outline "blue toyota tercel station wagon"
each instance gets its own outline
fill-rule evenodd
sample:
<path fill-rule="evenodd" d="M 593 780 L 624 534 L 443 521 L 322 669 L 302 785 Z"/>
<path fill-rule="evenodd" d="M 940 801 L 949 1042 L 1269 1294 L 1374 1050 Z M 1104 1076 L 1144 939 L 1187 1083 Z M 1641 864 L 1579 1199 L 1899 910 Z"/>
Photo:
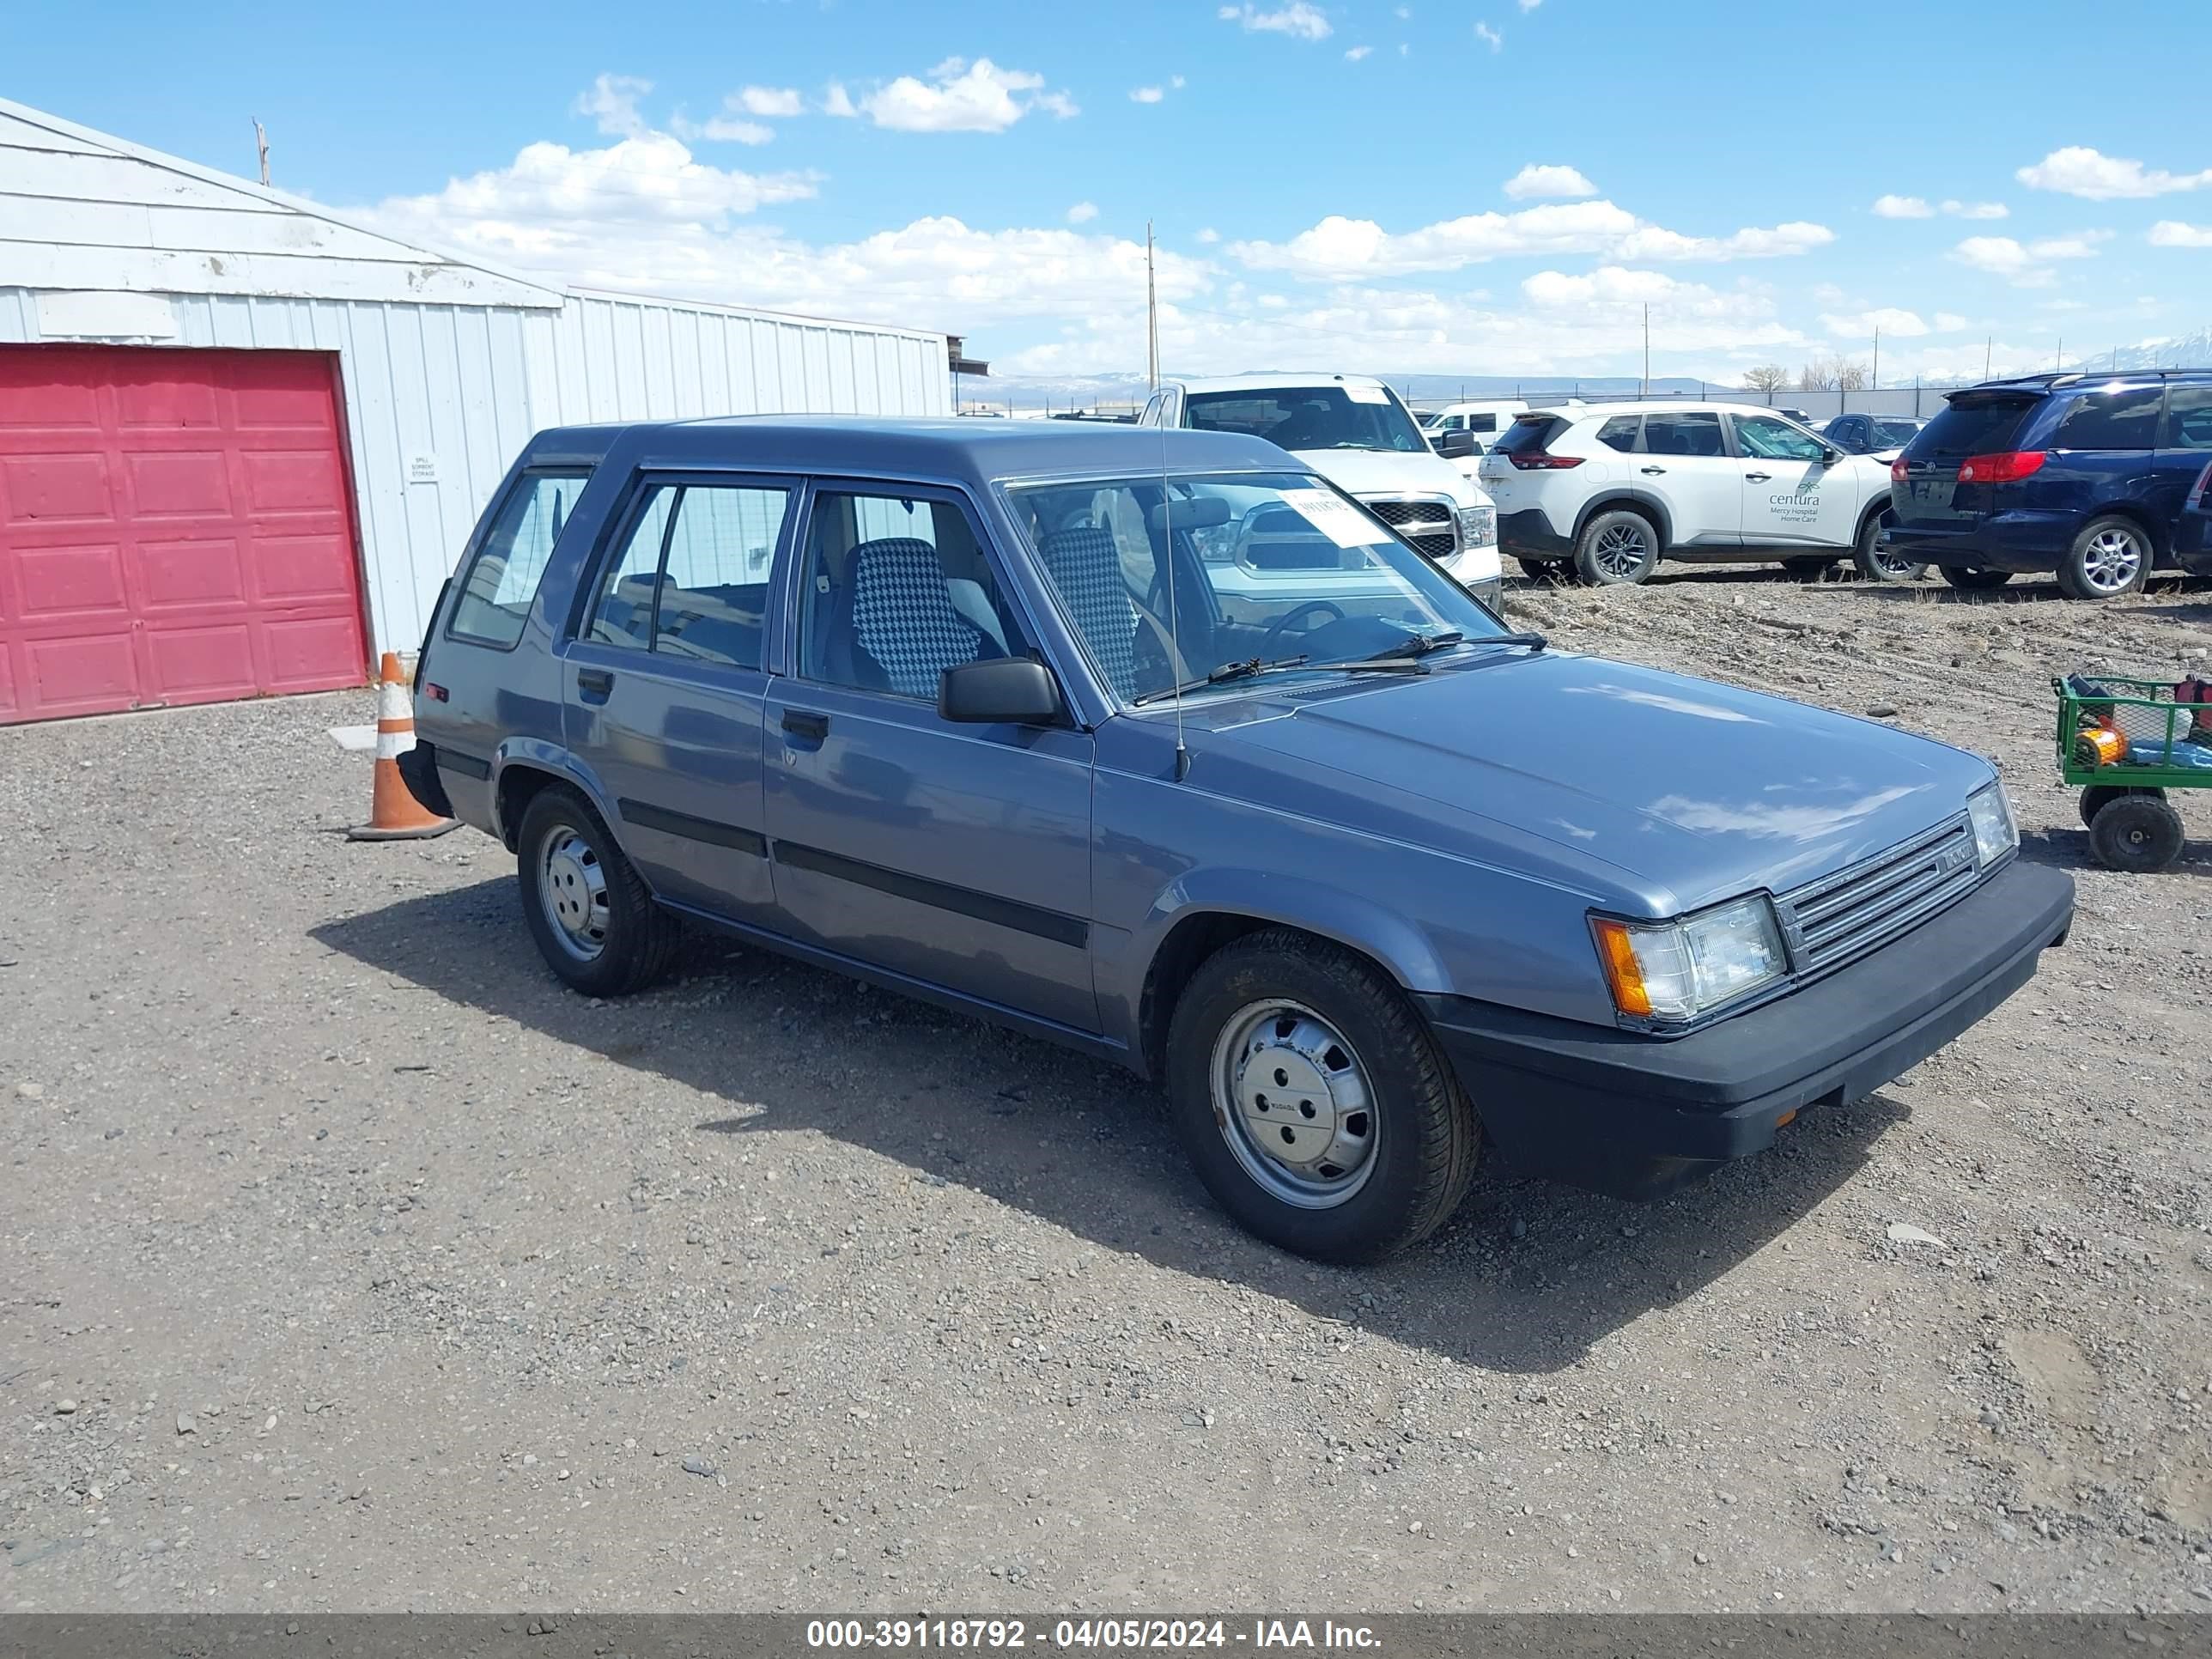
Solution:
<path fill-rule="evenodd" d="M 524 915 L 548 963 L 578 991 L 611 996 L 650 983 L 688 921 L 1115 1060 L 1164 1083 L 1179 1133 L 1207 1188 L 1247 1228 L 1285 1248 L 1335 1261 L 1370 1260 L 1421 1240 L 1452 1212 L 1488 1148 L 1515 1167 L 1627 1195 L 1662 1192 L 1702 1167 L 1764 1148 L 1804 1109 L 1861 1098 L 1960 1033 L 2027 980 L 2072 916 L 2068 876 L 2020 860 L 2008 803 L 1986 761 L 1924 738 L 1765 696 L 1563 652 L 1508 627 L 1369 512 L 1279 448 L 1248 436 L 1045 422 L 764 417 L 546 431 L 531 442 L 497 493 L 434 611 L 418 671 L 411 789 L 516 851 Z"/>

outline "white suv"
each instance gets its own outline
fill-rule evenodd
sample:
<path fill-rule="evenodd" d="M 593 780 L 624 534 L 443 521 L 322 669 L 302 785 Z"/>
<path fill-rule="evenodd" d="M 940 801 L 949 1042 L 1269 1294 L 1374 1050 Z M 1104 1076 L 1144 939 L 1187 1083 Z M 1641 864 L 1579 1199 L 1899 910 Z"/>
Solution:
<path fill-rule="evenodd" d="M 1846 556 L 1871 580 L 1908 580 L 1923 568 L 1882 550 L 1878 538 L 1889 516 L 1891 479 L 1887 465 L 1869 457 L 1850 455 L 1772 410 L 1753 406 L 1666 400 L 1529 411 L 1481 460 L 1479 476 L 1498 506 L 1501 544 L 1531 576 L 1572 574 L 1597 585 L 1644 581 L 1665 559 L 1706 562 L 1780 562 L 1790 569 L 1816 575 Z"/>
<path fill-rule="evenodd" d="M 1495 514 L 1489 495 L 1431 446 L 1396 393 L 1381 380 L 1357 375 L 1253 375 L 1169 383 L 1154 395 L 1139 418 L 1139 425 L 1193 428 L 1259 436 L 1291 452 L 1368 508 L 1475 596 L 1495 606 L 1502 586 Z M 1316 543 L 1316 556 L 1334 562 L 1333 550 Z"/>

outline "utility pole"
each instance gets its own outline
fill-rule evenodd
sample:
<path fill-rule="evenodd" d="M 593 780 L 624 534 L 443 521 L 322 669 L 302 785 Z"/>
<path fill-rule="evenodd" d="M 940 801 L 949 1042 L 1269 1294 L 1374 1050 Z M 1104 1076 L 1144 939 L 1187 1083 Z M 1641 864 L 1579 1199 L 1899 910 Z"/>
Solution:
<path fill-rule="evenodd" d="M 1985 381 L 1990 378 L 1993 336 L 1985 337 L 1985 357 L 1984 378 Z"/>
<path fill-rule="evenodd" d="M 1878 390 L 1879 381 L 1880 329 L 1878 324 L 1874 331 L 1872 369 L 1871 368 L 1869 390 Z"/>
<path fill-rule="evenodd" d="M 1154 262 L 1154 244 L 1152 222 L 1147 220 L 1146 234 L 1148 365 L 1151 389 L 1157 392 L 1160 383 Z"/>
<path fill-rule="evenodd" d="M 1650 350 L 1649 303 L 1645 302 L 1643 307 L 1644 357 L 1641 395 L 1649 397 L 1650 366 Z"/>
<path fill-rule="evenodd" d="M 253 118 L 252 124 L 255 131 L 258 162 L 259 182 L 264 188 L 270 185 L 269 149 L 264 127 L 258 118 Z"/>

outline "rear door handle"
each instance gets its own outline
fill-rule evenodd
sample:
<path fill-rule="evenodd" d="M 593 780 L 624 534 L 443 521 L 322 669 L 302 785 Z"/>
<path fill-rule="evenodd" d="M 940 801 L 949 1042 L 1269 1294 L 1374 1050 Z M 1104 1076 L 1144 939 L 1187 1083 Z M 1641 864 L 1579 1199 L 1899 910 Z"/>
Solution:
<path fill-rule="evenodd" d="M 787 708 L 782 712 L 781 722 L 784 732 L 817 744 L 825 738 L 830 726 L 830 717 L 824 714 Z"/>
<path fill-rule="evenodd" d="M 1744 475 L 1747 481 L 1765 482 L 1771 479 L 1771 475 L 1765 472 L 1749 472 Z"/>
<path fill-rule="evenodd" d="M 1662 475 L 1668 470 L 1661 466 L 1654 465 L 1645 465 L 1639 470 L 1645 475 Z"/>
<path fill-rule="evenodd" d="M 582 667 L 577 671 L 576 684 L 579 694 L 589 701 L 604 702 L 611 693 L 614 679 L 611 671 L 601 668 Z"/>

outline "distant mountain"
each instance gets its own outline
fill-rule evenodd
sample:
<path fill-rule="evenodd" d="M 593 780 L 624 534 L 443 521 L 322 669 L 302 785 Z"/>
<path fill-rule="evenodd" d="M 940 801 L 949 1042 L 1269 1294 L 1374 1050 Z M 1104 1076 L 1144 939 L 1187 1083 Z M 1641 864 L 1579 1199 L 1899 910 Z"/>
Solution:
<path fill-rule="evenodd" d="M 1064 410 L 1140 407 L 1150 396 L 1150 385 L 1141 375 L 1073 377 L 999 376 L 988 379 L 967 378 L 961 382 L 962 404 L 966 408 Z M 1615 397 L 1637 393 L 1642 383 L 1635 377 L 1453 375 L 1427 372 L 1413 374 L 1364 369 L 1356 372 L 1376 374 L 1413 402 L 1428 406 L 1460 399 L 1557 398 L 1565 396 Z M 1649 389 L 1656 395 L 1692 395 L 1723 389 L 1717 384 L 1677 377 L 1653 380 Z M 1340 372 L 1334 367 L 1315 373 Z M 1171 371 L 1168 378 L 1184 378 Z"/>
<path fill-rule="evenodd" d="M 2087 373 L 2116 368 L 2121 370 L 2212 367 L 2212 328 L 2175 337 L 2150 341 L 2067 361 L 2065 367 L 2070 371 Z"/>

